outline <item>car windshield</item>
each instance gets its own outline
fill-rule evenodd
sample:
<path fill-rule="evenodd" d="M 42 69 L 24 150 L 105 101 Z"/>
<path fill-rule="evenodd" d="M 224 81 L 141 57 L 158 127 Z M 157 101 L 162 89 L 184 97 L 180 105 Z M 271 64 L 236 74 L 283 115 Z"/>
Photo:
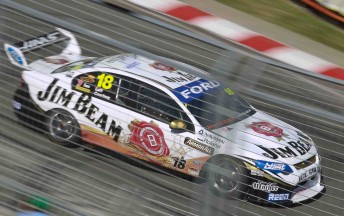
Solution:
<path fill-rule="evenodd" d="M 211 91 L 206 92 L 197 98 L 195 98 L 184 105 L 187 107 L 191 114 L 193 114 L 200 124 L 210 130 L 223 127 L 232 124 L 248 117 L 252 115 L 256 112 L 250 105 L 230 88 L 228 87 L 223 87 L 222 85 Z"/>

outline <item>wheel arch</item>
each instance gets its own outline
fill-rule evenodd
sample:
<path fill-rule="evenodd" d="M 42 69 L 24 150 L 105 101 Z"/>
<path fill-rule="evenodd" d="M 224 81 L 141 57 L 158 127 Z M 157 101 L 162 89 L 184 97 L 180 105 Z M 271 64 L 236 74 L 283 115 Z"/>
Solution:
<path fill-rule="evenodd" d="M 222 154 L 218 154 L 216 155 L 215 155 L 209 158 L 203 166 L 200 173 L 200 177 L 206 177 L 206 172 L 207 172 L 206 170 L 210 168 L 208 168 L 208 164 L 209 164 L 214 161 L 220 158 L 229 158 L 241 161 L 245 167 L 246 169 L 246 165 L 244 163 L 245 161 L 238 157 L 232 156 L 233 155 Z"/>
<path fill-rule="evenodd" d="M 69 141 L 64 144 L 64 146 L 69 147 L 74 147 L 72 148 L 78 147 L 82 142 L 82 136 L 80 124 L 78 119 L 78 115 L 74 113 L 69 110 L 57 107 L 47 110 L 45 113 L 45 128 L 47 132 L 49 137 L 50 137 L 49 127 L 48 123 L 49 119 L 53 114 L 54 113 L 66 113 L 64 114 L 69 115 L 73 118 L 74 118 L 76 125 L 76 133 L 74 137 Z M 75 143 L 79 143 L 80 144 L 75 144 Z"/>

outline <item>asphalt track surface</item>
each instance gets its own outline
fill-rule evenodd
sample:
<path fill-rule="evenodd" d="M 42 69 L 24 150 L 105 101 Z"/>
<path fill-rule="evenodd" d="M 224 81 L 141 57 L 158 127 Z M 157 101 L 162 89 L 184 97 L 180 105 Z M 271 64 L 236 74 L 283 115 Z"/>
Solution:
<path fill-rule="evenodd" d="M 17 2 L 100 33 L 160 55 L 180 60 L 202 68 L 211 72 L 226 71 L 221 79 L 227 79 L 252 105 L 277 117 L 299 128 L 310 135 L 317 144 L 322 157 L 323 172 L 327 190 L 325 194 L 314 200 L 289 208 L 259 206 L 246 201 L 222 199 L 209 192 L 205 183 L 197 184 L 167 173 L 158 172 L 151 168 L 143 167 L 124 158 L 104 156 L 79 149 L 66 149 L 51 143 L 44 134 L 18 124 L 12 110 L 12 96 L 19 82 L 20 70 L 10 65 L 2 50 L 0 72 L 1 107 L 0 120 L 1 147 L 0 156 L 0 173 L 24 185 L 38 181 L 40 174 L 44 173 L 42 166 L 49 167 L 51 178 L 38 188 L 55 197 L 65 207 L 53 206 L 58 215 L 157 215 L 311 215 L 342 215 L 344 198 L 344 153 L 343 142 L 344 122 L 329 120 L 321 115 L 314 115 L 289 107 L 284 107 L 270 101 L 247 96 L 246 88 L 263 92 L 301 104 L 320 109 L 343 116 L 344 98 L 344 87 L 305 77 L 289 71 L 260 63 L 250 59 L 240 59 L 234 54 L 221 49 L 155 26 L 109 8 L 86 1 L 21 1 Z M 2 42 L 12 43 L 53 30 L 54 25 L 6 8 L 1 8 L 0 23 L 0 37 Z M 77 35 L 85 56 L 100 56 L 118 54 L 126 51 L 91 40 L 85 36 Z M 12 206 L 18 196 L 12 187 L 1 185 L 0 204 Z M 34 60 L 41 55 L 53 55 L 47 49 L 28 56 Z M 237 59 L 251 65 L 236 64 Z"/>

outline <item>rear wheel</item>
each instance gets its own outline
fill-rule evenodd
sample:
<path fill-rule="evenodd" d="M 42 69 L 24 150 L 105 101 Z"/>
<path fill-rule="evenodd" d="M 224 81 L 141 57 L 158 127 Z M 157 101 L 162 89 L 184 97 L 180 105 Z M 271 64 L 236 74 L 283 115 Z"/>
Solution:
<path fill-rule="evenodd" d="M 207 167 L 207 180 L 210 190 L 216 194 L 222 197 L 229 198 L 238 198 L 242 199 L 246 194 L 248 190 L 248 172 L 244 164 L 240 160 L 226 156 L 220 156 L 211 160 Z"/>
<path fill-rule="evenodd" d="M 81 141 L 81 134 L 79 125 L 76 119 L 71 114 L 66 111 L 62 110 L 53 110 L 48 112 L 48 115 L 46 119 L 46 122 L 48 133 L 49 138 L 54 142 L 60 145 L 67 147 L 78 147 Z"/>

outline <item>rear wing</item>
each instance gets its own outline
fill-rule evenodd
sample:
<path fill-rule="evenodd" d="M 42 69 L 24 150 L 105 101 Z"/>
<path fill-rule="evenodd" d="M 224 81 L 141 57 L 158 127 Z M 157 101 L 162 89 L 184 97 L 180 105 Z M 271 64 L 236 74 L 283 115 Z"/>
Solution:
<path fill-rule="evenodd" d="M 30 69 L 30 68 L 24 55 L 26 53 L 34 51 L 46 46 L 47 46 L 63 41 L 69 40 L 67 45 L 59 55 L 68 57 L 69 56 L 81 56 L 81 50 L 79 45 L 74 35 L 70 32 L 60 28 L 56 28 L 56 31 L 42 35 L 23 41 L 18 42 L 13 45 L 8 44 L 4 44 L 4 48 L 7 55 L 9 59 L 12 64 L 25 69 Z"/>

